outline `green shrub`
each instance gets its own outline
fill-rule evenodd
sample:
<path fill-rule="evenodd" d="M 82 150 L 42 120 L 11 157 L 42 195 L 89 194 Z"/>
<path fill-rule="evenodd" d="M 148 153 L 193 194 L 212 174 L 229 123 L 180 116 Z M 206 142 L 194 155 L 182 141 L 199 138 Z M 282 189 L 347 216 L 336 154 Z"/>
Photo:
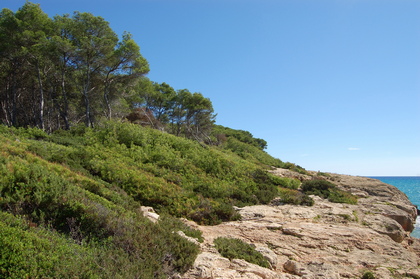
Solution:
<path fill-rule="evenodd" d="M 312 206 L 314 203 L 313 199 L 304 193 L 301 192 L 297 190 L 290 189 L 284 188 L 280 188 L 279 191 L 279 198 L 273 201 L 273 204 L 277 205 L 282 204 L 288 204 L 301 205 Z"/>
<path fill-rule="evenodd" d="M 357 204 L 357 197 L 353 195 L 350 193 L 337 189 L 333 190 L 335 191 L 331 191 L 329 197 L 328 195 L 328 200 L 332 202 L 339 203 L 353 204 Z"/>
<path fill-rule="evenodd" d="M 283 188 L 294 189 L 298 189 L 301 184 L 300 180 L 299 180 L 295 178 L 281 177 L 273 175 L 269 175 L 271 180 L 272 180 L 273 184 Z"/>
<path fill-rule="evenodd" d="M 248 145 L 232 137 L 232 151 L 225 146 L 203 146 L 196 142 L 132 124 L 105 121 L 94 129 L 78 126 L 66 131 L 57 131 L 49 135 L 38 129 L 25 130 L 0 126 L 0 223 L 0 235 L 11 244 L 0 253 L 0 274 L 10 274 L 6 278 L 167 278 L 176 272 L 183 272 L 193 264 L 199 247 L 173 232 L 182 231 L 189 236 L 201 239 L 200 233 L 189 228 L 169 215 L 190 218 L 202 224 L 217 224 L 223 221 L 240 220 L 240 215 L 232 207 L 270 202 L 285 187 L 296 188 L 294 180 L 278 179 L 267 173 L 268 165 L 279 166 L 283 162 L 270 156 L 256 146 Z M 144 217 L 139 209 L 141 205 L 153 206 L 161 216 L 161 220 L 154 224 Z M 44 259 L 45 255 L 51 255 L 51 259 Z"/>
<path fill-rule="evenodd" d="M 250 132 L 242 130 L 237 130 L 221 126 L 222 125 L 215 125 L 213 129 L 213 134 L 214 136 L 220 139 L 233 138 L 241 142 L 251 146 L 256 147 L 261 150 L 263 150 L 267 147 L 267 143 L 264 139 L 254 138 L 253 136 Z"/>
<path fill-rule="evenodd" d="M 362 277 L 362 279 L 375 279 L 375 278 L 374 274 L 370 271 L 368 271 L 364 273 Z"/>
<path fill-rule="evenodd" d="M 264 258 L 262 254 L 255 250 L 255 248 L 239 239 L 219 237 L 214 240 L 216 248 L 222 256 L 227 258 L 231 260 L 232 259 L 242 259 L 251 263 L 259 265 L 263 267 L 269 268 L 270 266 L 269 262 Z"/>
<path fill-rule="evenodd" d="M 302 183 L 301 188 L 303 191 L 309 193 L 319 195 L 326 198 L 328 195 L 328 191 L 331 189 L 335 189 L 336 187 L 334 184 L 328 181 L 319 179 L 315 179 L 317 180 L 307 180 Z"/>
<path fill-rule="evenodd" d="M 18 128 L 17 130 L 19 134 L 25 137 L 37 140 L 45 139 L 48 138 L 48 134 L 44 131 L 38 128 Z"/>
<path fill-rule="evenodd" d="M 261 149 L 257 147 L 241 141 L 233 137 L 229 137 L 227 141 L 223 146 L 223 149 L 230 150 L 235 154 L 248 161 L 258 164 L 262 164 L 270 166 L 278 167 L 282 167 L 283 163 L 281 160 L 274 158 Z"/>
<path fill-rule="evenodd" d="M 240 142 L 244 152 L 254 158 L 250 161 L 244 160 L 235 153 L 214 147 L 204 148 L 196 142 L 129 123 L 120 123 L 113 121 L 103 123 L 96 129 L 80 127 L 73 128 L 68 131 L 58 131 L 43 140 L 25 140 L 27 150 L 50 162 L 61 164 L 72 171 L 96 180 L 98 183 L 84 181 L 79 183 L 84 189 L 108 199 L 121 201 L 120 195 L 115 192 L 129 195 L 132 199 L 145 205 L 153 206 L 156 210 L 169 213 L 177 216 L 190 217 L 201 223 L 212 224 L 240 218 L 231 206 L 241 206 L 261 203 L 266 204 L 278 195 L 278 183 L 295 188 L 294 181 L 277 181 L 261 167 L 262 161 L 272 157 L 253 146 Z M 200 195 L 212 206 L 203 206 L 194 195 Z M 23 155 L 26 150 L 21 150 Z"/>
<path fill-rule="evenodd" d="M 178 219 L 175 218 L 169 215 L 163 214 L 161 214 L 159 220 L 159 225 L 169 231 L 180 231 L 184 232 L 187 236 L 195 238 L 200 242 L 204 242 L 204 238 L 202 236 L 202 232 L 199 230 L 194 229 L 185 224 Z"/>
<path fill-rule="evenodd" d="M 337 203 L 341 203 L 356 204 L 357 202 L 357 198 L 351 194 L 341 190 L 336 187 L 336 185 L 328 181 L 320 179 L 316 179 L 312 180 L 307 180 L 302 183 L 301 188 L 303 192 L 309 195 L 316 195 L 329 200 L 329 201 Z"/>
<path fill-rule="evenodd" d="M 295 172 L 303 174 L 308 174 L 308 172 L 302 167 L 293 163 L 287 162 L 286 163 L 282 163 L 281 168 L 288 169 Z"/>
<path fill-rule="evenodd" d="M 318 171 L 317 174 L 317 176 L 323 176 L 329 178 L 331 178 L 331 175 L 330 174 Z"/>
<path fill-rule="evenodd" d="M 220 203 L 216 201 L 202 198 L 201 197 L 197 208 L 190 213 L 188 217 L 198 223 L 206 225 L 215 225 L 219 224 L 224 221 L 233 221 L 240 220 L 240 214 L 234 210 L 231 204 L 224 203 Z"/>
<path fill-rule="evenodd" d="M 7 223 L 0 221 L 0 245 L 1 249 L 0 262 L 0 270 L 1 278 L 100 278 L 100 273 L 94 261 L 94 252 L 82 246 L 74 244 L 57 234 L 41 228 L 32 229 L 25 227 L 22 221 L 20 226 L 13 225 L 13 223 Z M 8 220 L 15 219 L 14 223 L 19 222 L 17 218 L 9 216 Z"/>

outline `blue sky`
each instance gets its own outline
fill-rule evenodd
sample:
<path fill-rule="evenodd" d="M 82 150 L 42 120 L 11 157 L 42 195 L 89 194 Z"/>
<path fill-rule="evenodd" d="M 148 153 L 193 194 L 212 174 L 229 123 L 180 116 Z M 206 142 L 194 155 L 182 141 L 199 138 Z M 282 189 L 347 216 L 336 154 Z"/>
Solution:
<path fill-rule="evenodd" d="M 217 114 L 217 124 L 249 131 L 256 137 L 265 139 L 268 143 L 267 152 L 281 160 L 295 163 L 309 170 L 368 176 L 414 176 L 420 174 L 420 2 L 416 0 L 166 0 L 60 0 L 39 0 L 32 2 L 41 4 L 41 8 L 52 17 L 75 11 L 90 12 L 107 20 L 115 32 L 120 35 L 125 31 L 130 32 L 141 48 L 142 55 L 150 62 L 149 79 L 158 82 L 166 82 L 176 89 L 188 89 L 193 92 L 200 92 L 211 100 Z M 0 6 L 15 11 L 24 4 L 25 0 L 2 0 Z"/>

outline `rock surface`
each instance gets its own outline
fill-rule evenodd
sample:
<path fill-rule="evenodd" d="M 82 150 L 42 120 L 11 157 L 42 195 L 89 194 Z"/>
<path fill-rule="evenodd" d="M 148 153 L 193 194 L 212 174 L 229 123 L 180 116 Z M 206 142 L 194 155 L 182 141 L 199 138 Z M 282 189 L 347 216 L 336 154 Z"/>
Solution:
<path fill-rule="evenodd" d="M 140 210 L 142 211 L 144 216 L 154 223 L 158 222 L 160 216 L 158 215 L 152 207 L 145 206 L 141 206 Z"/>
<path fill-rule="evenodd" d="M 314 196 L 315 206 L 275 205 L 263 205 L 251 206 L 237 209 L 242 217 L 241 221 L 229 222 L 214 226 L 199 226 L 189 221 L 190 225 L 201 230 L 205 239 L 201 246 L 202 253 L 197 257 L 193 267 L 179 278 L 221 279 L 236 278 L 258 279 L 262 278 L 267 279 L 278 278 L 283 279 L 318 279 L 361 278 L 365 272 L 370 271 L 378 278 L 420 278 L 420 240 L 409 236 L 417 216 L 417 208 L 411 204 L 406 196 L 396 188 L 373 179 L 343 175 L 328 174 L 325 178 L 335 183 L 338 187 L 359 196 L 357 205 L 333 203 Z M 213 240 L 218 237 L 234 237 L 254 245 L 269 261 L 272 268 L 268 269 L 237 259 L 231 261 L 221 256 L 214 247 Z M 298 174 L 285 169 L 277 169 L 272 172 L 280 176 L 294 177 L 302 180 L 311 179 L 311 176 Z"/>

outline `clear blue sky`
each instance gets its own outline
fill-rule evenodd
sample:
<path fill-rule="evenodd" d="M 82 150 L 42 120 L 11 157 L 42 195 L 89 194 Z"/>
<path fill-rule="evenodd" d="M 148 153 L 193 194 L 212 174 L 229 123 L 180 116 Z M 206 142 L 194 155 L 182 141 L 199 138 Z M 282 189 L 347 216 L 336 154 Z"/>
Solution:
<path fill-rule="evenodd" d="M 420 1 L 416 0 L 165 0 L 38 0 L 42 9 L 52 17 L 75 11 L 90 12 L 107 20 L 118 35 L 128 30 L 140 46 L 142 54 L 150 63 L 149 79 L 158 82 L 166 82 L 176 89 L 188 89 L 210 98 L 217 114 L 217 124 L 249 131 L 256 137 L 265 139 L 268 143 L 267 152 L 281 160 L 295 163 L 307 169 L 364 176 L 387 175 L 420 175 Z M 24 4 L 25 0 L 1 0 L 0 7 L 15 11 Z"/>

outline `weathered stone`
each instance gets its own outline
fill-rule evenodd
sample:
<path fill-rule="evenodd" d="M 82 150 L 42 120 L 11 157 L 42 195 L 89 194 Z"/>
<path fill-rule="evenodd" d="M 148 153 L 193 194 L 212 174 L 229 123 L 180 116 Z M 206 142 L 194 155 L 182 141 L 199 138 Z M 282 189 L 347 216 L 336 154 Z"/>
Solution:
<path fill-rule="evenodd" d="M 158 221 L 160 216 L 156 213 L 152 207 L 142 206 L 141 206 L 140 210 L 142 211 L 144 216 L 146 217 L 151 221 L 155 223 Z"/>
<path fill-rule="evenodd" d="M 276 253 L 270 249 L 266 247 L 260 246 L 261 247 L 257 247 L 255 250 L 261 253 L 264 257 L 270 264 L 273 270 L 277 268 L 277 262 L 278 262 Z"/>
<path fill-rule="evenodd" d="M 205 241 L 201 246 L 202 252 L 197 258 L 192 268 L 181 278 L 197 279 L 234 278 L 259 279 L 263 278 L 318 279 L 361 278 L 365 271 L 370 270 L 379 278 L 401 278 L 405 277 L 420 278 L 420 240 L 409 236 L 417 216 L 417 208 L 411 204 L 406 196 L 394 187 L 369 178 L 331 174 L 326 178 L 341 188 L 359 196 L 358 205 L 338 204 L 314 196 L 315 203 L 313 207 L 288 205 L 262 205 L 237 208 L 242 217 L 242 221 L 222 223 L 216 226 L 199 226 L 190 222 L 196 228 L 202 230 Z M 237 259 L 230 261 L 220 256 L 214 248 L 213 240 L 218 237 L 234 237 L 254 245 L 269 261 L 272 268 L 268 269 Z M 276 170 L 272 173 L 304 180 L 311 177 L 294 173 L 289 170 Z"/>
<path fill-rule="evenodd" d="M 177 231 L 177 234 L 191 242 L 199 246 L 200 246 L 200 244 L 198 240 L 196 238 L 190 237 L 186 235 L 185 234 L 183 231 Z"/>
<path fill-rule="evenodd" d="M 404 230 L 398 222 L 385 216 L 381 215 L 369 215 L 364 217 L 364 222 L 366 222 L 367 226 L 382 234 L 387 235 L 392 239 L 397 242 L 402 242 L 406 236 L 406 234 Z"/>

